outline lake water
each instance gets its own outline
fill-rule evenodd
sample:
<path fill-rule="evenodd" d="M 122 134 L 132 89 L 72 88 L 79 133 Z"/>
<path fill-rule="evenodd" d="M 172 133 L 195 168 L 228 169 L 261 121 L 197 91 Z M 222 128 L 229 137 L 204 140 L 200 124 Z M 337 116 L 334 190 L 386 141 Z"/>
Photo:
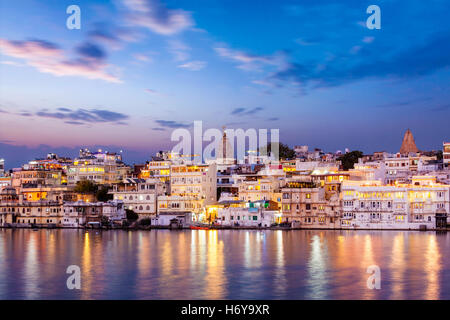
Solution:
<path fill-rule="evenodd" d="M 197 230 L 175 231 L 163 230 L 141 231 L 25 230 L 0 229 L 0 299 L 450 299 L 450 233 L 390 231 L 277 231 Z M 69 265 L 78 265 L 81 270 L 81 290 L 69 290 L 65 282 L 69 276 L 66 272 Z M 367 288 L 367 268 L 372 265 L 378 265 L 381 271 L 381 290 L 372 290 Z"/>

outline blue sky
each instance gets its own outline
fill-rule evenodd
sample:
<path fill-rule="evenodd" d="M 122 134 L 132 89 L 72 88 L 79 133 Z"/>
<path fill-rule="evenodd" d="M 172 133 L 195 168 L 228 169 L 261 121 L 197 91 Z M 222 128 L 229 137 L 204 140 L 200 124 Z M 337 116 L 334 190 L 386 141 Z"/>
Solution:
<path fill-rule="evenodd" d="M 170 134 L 176 127 L 189 127 L 194 120 L 202 120 L 204 128 L 280 128 L 281 141 L 291 145 L 304 144 L 330 151 L 347 148 L 370 152 L 381 150 L 394 152 L 399 149 L 404 131 L 410 127 L 421 150 L 442 148 L 442 141 L 450 139 L 450 89 L 450 27 L 448 21 L 449 4 L 446 0 L 336 1 L 327 0 L 287 1 L 224 1 L 212 0 L 178 1 L 130 0 L 98 1 L 33 0 L 12 1 L 0 0 L 0 156 L 17 166 L 21 157 L 42 156 L 49 150 L 71 153 L 83 146 L 101 146 L 116 150 L 128 150 L 130 162 L 143 162 L 156 150 L 171 149 Z M 81 30 L 66 29 L 66 8 L 73 3 L 81 7 Z M 366 7 L 376 3 L 381 9 L 381 30 L 368 30 Z"/>

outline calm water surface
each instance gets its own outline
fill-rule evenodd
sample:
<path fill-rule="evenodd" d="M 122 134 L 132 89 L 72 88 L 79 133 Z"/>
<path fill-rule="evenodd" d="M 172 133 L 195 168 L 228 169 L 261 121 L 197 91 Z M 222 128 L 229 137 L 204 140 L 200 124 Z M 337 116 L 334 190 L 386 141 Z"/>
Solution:
<path fill-rule="evenodd" d="M 450 299 L 450 233 L 387 231 L 255 231 L 215 230 L 175 231 L 161 230 L 126 232 L 122 231 L 42 230 L 37 231 L 0 229 L 0 299 Z M 81 290 L 68 290 L 66 284 L 67 277 L 66 270 L 69 265 L 78 265 L 81 269 Z M 378 265 L 381 269 L 381 290 L 368 290 L 366 283 L 369 275 L 366 271 L 369 265 Z"/>

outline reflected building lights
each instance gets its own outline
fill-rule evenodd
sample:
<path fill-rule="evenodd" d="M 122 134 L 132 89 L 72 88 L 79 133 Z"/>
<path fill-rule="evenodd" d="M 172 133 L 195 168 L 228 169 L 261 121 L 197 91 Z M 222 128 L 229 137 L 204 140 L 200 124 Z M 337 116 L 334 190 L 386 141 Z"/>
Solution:
<path fill-rule="evenodd" d="M 427 276 L 427 285 L 425 293 L 424 299 L 433 300 L 439 299 L 440 290 L 439 281 L 439 276 L 441 268 L 441 264 L 440 261 L 441 257 L 435 235 L 429 235 L 427 243 L 427 249 L 425 255 L 425 269 Z"/>
<path fill-rule="evenodd" d="M 37 257 L 37 240 L 38 234 L 34 233 L 29 234 L 28 244 L 26 249 L 25 264 L 24 276 L 25 296 L 26 299 L 30 300 L 39 298 L 39 290 L 38 286 L 40 277 L 39 269 L 39 265 Z"/>
<path fill-rule="evenodd" d="M 373 299 L 377 290 L 372 290 L 367 288 L 366 283 L 367 285 L 367 280 L 370 276 L 370 274 L 365 272 L 369 266 L 376 265 L 374 258 L 373 250 L 372 245 L 372 236 L 368 234 L 364 236 L 364 245 L 363 254 L 361 262 L 362 278 L 361 284 L 363 285 L 365 289 L 363 292 L 363 299 Z"/>
<path fill-rule="evenodd" d="M 89 299 L 91 292 L 92 280 L 92 276 L 91 263 L 92 265 L 91 256 L 90 237 L 89 232 L 84 232 L 84 238 L 82 258 L 82 264 L 81 273 L 82 277 L 81 284 L 82 299 Z"/>
<path fill-rule="evenodd" d="M 399 300 L 404 299 L 404 276 L 406 269 L 407 265 L 405 260 L 404 243 L 404 233 L 400 232 L 394 238 L 392 250 L 390 267 L 393 279 L 391 299 Z"/>
<path fill-rule="evenodd" d="M 314 235 L 312 238 L 310 254 L 310 258 L 308 262 L 308 286 L 309 288 L 307 298 L 310 299 L 327 299 L 327 272 L 328 268 L 327 257 L 327 247 L 325 243 L 322 243 L 323 239 L 317 235 Z"/>
<path fill-rule="evenodd" d="M 285 266 L 285 262 L 283 242 L 283 238 L 284 232 L 280 230 L 275 232 L 276 251 L 275 268 L 275 273 L 274 282 L 275 284 L 274 289 L 276 295 L 282 297 L 286 290 L 287 283 Z"/>

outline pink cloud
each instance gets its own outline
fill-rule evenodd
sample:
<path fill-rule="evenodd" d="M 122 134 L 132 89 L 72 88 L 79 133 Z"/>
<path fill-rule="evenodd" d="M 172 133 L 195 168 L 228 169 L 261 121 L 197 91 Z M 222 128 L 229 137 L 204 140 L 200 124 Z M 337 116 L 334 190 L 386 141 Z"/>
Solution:
<path fill-rule="evenodd" d="M 206 62 L 202 61 L 190 61 L 188 62 L 187 62 L 178 66 L 180 68 L 186 69 L 192 71 L 198 71 L 202 69 L 206 66 Z"/>
<path fill-rule="evenodd" d="M 147 28 L 156 33 L 164 35 L 171 35 L 182 31 L 194 25 L 194 23 L 190 13 L 183 10 L 172 10 L 168 9 L 157 0 L 123 0 L 124 5 L 131 11 L 128 15 L 128 21 L 134 25 Z"/>
<path fill-rule="evenodd" d="M 236 68 L 247 71 L 262 71 L 264 67 L 268 67 L 278 69 L 280 70 L 285 68 L 287 64 L 285 56 L 278 54 L 267 56 L 250 54 L 239 50 L 231 49 L 224 45 L 217 45 L 214 49 L 219 56 L 223 57 L 240 64 Z"/>
<path fill-rule="evenodd" d="M 41 40 L 19 41 L 13 41 L 0 39 L 0 49 L 5 55 L 16 58 L 23 59 L 28 65 L 33 67 L 43 73 L 48 73 L 57 76 L 79 76 L 90 79 L 97 79 L 115 83 L 119 83 L 123 82 L 118 77 L 107 72 L 106 69 L 110 66 L 100 59 L 85 59 L 81 58 L 75 60 L 65 59 L 64 55 L 64 51 L 55 45 L 49 42 Z"/>

